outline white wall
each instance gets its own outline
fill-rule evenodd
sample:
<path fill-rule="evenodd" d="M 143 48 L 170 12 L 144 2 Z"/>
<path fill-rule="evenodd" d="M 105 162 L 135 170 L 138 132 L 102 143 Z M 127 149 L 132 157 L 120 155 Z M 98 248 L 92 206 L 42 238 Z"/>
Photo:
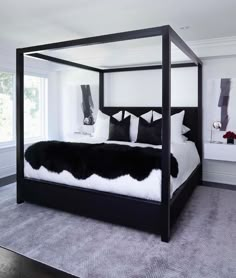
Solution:
<path fill-rule="evenodd" d="M 210 102 L 208 101 L 209 95 L 207 89 L 207 84 L 208 80 L 212 79 L 229 78 L 236 78 L 236 57 L 230 57 L 226 58 L 223 58 L 204 60 L 203 73 L 203 95 L 204 115 L 203 113 L 204 124 L 203 133 L 204 137 L 204 141 L 210 141 L 210 132 L 212 123 L 209 122 L 207 115 L 208 108 L 207 104 Z M 235 184 L 236 186 L 236 163 L 220 161 L 208 160 L 204 160 L 203 167 L 203 178 L 205 181 L 209 181 L 222 183 Z M 235 105 L 236 108 L 236 102 Z"/>
<path fill-rule="evenodd" d="M 65 140 L 72 140 L 77 137 L 74 133 L 80 129 L 83 125 L 83 114 L 81 106 L 82 100 L 81 85 L 86 84 L 90 84 L 91 93 L 94 104 L 94 116 L 98 115 L 97 114 L 99 101 L 99 73 L 95 72 L 79 69 L 68 68 L 67 70 L 62 70 L 57 72 L 58 80 L 57 78 L 58 86 L 59 84 L 57 93 L 60 98 L 58 105 L 60 112 L 58 116 L 59 122 L 58 130 L 58 134 L 60 134 L 60 139 Z"/>
<path fill-rule="evenodd" d="M 147 70 L 145 71 L 139 71 L 123 72 L 109 73 L 105 74 L 104 82 L 105 100 L 105 106 L 162 106 L 162 70 Z M 172 89 L 171 94 L 171 100 L 172 106 L 197 106 L 197 67 L 192 67 L 190 68 L 180 68 L 172 69 L 171 74 L 171 85 Z"/>
<path fill-rule="evenodd" d="M 60 94 L 59 77 L 59 73 L 55 71 L 53 71 L 48 74 L 48 139 L 51 140 L 56 140 L 56 139 L 60 140 L 61 136 L 60 127 L 60 109 L 61 103 Z"/>
<path fill-rule="evenodd" d="M 6 147 L 8 148 L 0 149 L 0 178 L 1 178 L 12 175 L 16 173 L 16 148 L 14 147 Z"/>

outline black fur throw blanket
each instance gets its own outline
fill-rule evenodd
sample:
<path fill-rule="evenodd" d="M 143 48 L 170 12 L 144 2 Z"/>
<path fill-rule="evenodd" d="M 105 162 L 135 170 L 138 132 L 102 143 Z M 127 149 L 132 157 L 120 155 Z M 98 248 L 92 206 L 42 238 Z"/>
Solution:
<path fill-rule="evenodd" d="M 160 149 L 156 149 L 149 147 L 133 147 L 125 145 L 113 144 L 107 144 L 103 143 L 99 144 L 73 143 L 69 142 L 49 141 L 35 143 L 25 151 L 25 159 L 31 165 L 33 169 L 38 169 L 43 166 L 50 171 L 53 172 L 59 173 L 65 170 L 71 173 L 76 179 L 85 179 L 94 174 L 107 179 L 113 179 L 128 174 L 133 178 L 139 181 L 143 180 L 149 176 L 150 172 L 154 169 L 162 169 L 161 160 L 162 151 Z M 176 178 L 178 174 L 178 163 L 171 153 L 171 175 Z"/>

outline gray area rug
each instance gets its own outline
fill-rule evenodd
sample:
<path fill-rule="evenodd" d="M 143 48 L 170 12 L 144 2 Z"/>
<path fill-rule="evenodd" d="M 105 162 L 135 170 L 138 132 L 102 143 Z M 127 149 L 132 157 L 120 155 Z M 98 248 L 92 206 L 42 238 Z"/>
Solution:
<path fill-rule="evenodd" d="M 236 191 L 205 187 L 198 187 L 185 210 L 179 219 L 171 240 L 168 244 L 161 242 L 159 236 L 86 218 L 25 203 L 20 205 L 15 204 L 15 185 L 13 184 L 0 188 L 0 245 L 52 266 L 83 278 L 89 277 L 118 278 L 142 278 L 146 277 L 157 278 L 204 278 L 236 278 Z"/>

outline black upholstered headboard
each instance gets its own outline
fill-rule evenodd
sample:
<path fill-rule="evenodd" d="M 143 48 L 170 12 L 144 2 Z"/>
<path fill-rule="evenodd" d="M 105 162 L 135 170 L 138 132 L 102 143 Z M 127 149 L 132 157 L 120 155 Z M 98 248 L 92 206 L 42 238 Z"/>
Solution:
<path fill-rule="evenodd" d="M 181 110 L 185 110 L 184 125 L 185 125 L 191 129 L 186 135 L 191 141 L 195 142 L 197 147 L 200 152 L 201 150 L 201 139 L 199 133 L 199 124 L 198 111 L 198 107 L 172 107 L 171 110 L 171 114 L 173 114 L 183 111 Z M 100 107 L 101 111 L 108 115 L 112 115 L 120 111 L 125 111 L 125 110 L 137 116 L 139 116 L 151 110 L 153 110 L 157 112 L 162 113 L 162 108 L 160 107 Z"/>

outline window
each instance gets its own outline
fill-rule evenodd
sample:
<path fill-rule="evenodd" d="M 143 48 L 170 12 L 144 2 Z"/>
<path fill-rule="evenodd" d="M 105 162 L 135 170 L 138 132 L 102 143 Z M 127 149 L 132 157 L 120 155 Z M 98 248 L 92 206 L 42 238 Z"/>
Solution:
<path fill-rule="evenodd" d="M 12 141 L 14 138 L 14 93 L 13 95 L 14 87 L 14 76 L 12 73 L 0 72 L 0 143 L 10 141 Z"/>
<path fill-rule="evenodd" d="M 25 139 L 26 143 L 36 141 L 47 136 L 46 132 L 47 128 L 47 78 L 37 76 L 29 75 L 25 75 L 24 82 L 24 123 Z M 16 139 L 15 132 L 15 109 L 16 105 L 15 98 L 15 73 L 3 72 L 0 71 L 0 145 L 10 144 L 14 144 Z"/>

